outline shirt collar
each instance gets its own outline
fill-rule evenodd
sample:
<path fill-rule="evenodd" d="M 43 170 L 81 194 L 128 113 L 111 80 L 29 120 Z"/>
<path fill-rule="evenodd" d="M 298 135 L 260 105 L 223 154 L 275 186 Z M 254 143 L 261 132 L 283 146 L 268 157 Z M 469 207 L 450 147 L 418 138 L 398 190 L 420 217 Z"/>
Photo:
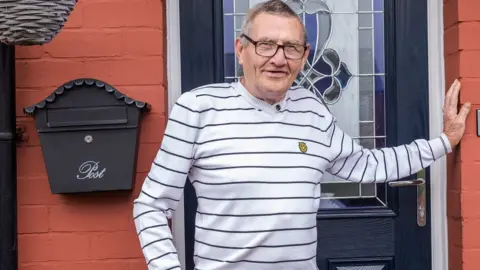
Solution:
<path fill-rule="evenodd" d="M 257 98 L 250 93 L 244 86 L 240 81 L 238 81 L 233 83 L 234 89 L 240 94 L 253 106 L 258 109 L 266 112 L 271 114 L 275 114 L 283 111 L 285 108 L 287 101 L 289 92 L 288 90 L 284 98 L 280 101 L 274 104 L 269 104 L 262 100 Z"/>

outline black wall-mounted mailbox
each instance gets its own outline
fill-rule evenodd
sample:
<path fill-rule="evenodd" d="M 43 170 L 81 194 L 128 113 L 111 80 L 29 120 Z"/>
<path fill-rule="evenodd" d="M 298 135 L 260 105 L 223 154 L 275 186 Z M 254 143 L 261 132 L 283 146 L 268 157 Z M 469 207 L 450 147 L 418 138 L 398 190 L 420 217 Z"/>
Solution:
<path fill-rule="evenodd" d="M 24 113 L 35 116 L 36 126 L 40 137 L 40 141 L 52 193 L 68 193 L 132 189 L 135 177 L 138 138 L 142 113 L 149 110 L 150 105 L 130 98 L 126 96 L 107 83 L 93 79 L 79 79 L 68 82 L 57 89 L 45 100 L 24 109 Z"/>

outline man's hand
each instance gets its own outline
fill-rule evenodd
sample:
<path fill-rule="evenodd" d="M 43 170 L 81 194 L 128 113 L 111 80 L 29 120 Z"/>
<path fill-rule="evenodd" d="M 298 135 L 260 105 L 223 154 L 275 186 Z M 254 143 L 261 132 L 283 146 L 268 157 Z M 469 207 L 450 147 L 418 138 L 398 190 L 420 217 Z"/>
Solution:
<path fill-rule="evenodd" d="M 463 105 L 458 112 L 458 101 L 459 93 L 461 85 L 457 78 L 452 84 L 449 89 L 446 95 L 443 113 L 444 121 L 444 132 L 448 138 L 452 148 L 454 148 L 460 141 L 464 134 L 465 128 L 466 119 L 471 109 L 471 104 L 468 102 Z"/>

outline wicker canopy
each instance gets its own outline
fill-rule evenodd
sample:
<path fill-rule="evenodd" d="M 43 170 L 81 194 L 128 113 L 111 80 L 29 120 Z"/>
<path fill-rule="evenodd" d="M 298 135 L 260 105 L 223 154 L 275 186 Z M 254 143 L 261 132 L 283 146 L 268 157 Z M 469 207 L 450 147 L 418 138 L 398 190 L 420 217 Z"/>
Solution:
<path fill-rule="evenodd" d="M 0 42 L 5 44 L 16 45 L 40 45 L 50 42 L 60 31 L 63 27 L 75 5 L 78 0 L 0 0 Z"/>

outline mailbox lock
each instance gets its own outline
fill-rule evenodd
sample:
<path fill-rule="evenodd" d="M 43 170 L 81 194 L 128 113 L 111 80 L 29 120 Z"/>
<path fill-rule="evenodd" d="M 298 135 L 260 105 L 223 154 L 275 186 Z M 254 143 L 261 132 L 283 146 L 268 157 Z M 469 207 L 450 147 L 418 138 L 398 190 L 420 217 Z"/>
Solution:
<path fill-rule="evenodd" d="M 93 137 L 90 135 L 86 135 L 84 139 L 86 143 L 91 143 L 93 141 Z"/>

